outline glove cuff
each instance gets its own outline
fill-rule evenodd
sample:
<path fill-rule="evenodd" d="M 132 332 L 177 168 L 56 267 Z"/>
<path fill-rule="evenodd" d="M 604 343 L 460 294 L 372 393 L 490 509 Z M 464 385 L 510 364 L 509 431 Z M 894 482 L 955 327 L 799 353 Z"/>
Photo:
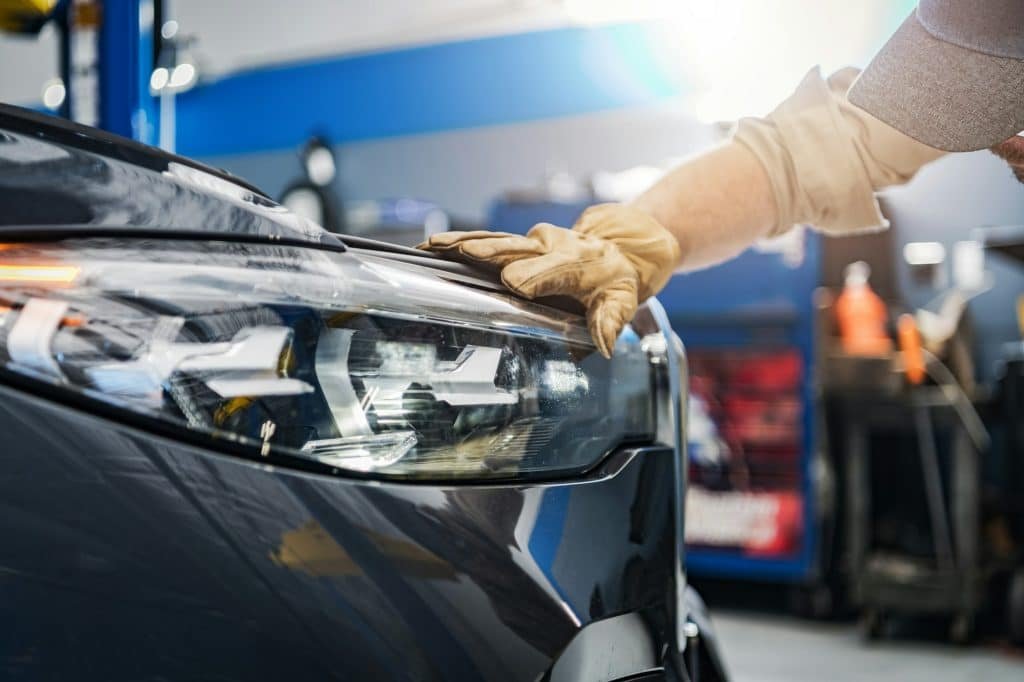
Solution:
<path fill-rule="evenodd" d="M 584 211 L 573 228 L 574 232 L 611 243 L 635 267 L 638 283 L 638 301 L 641 302 L 658 293 L 667 283 L 682 260 L 682 252 L 678 240 L 653 217 L 641 209 L 624 204 L 607 203 L 593 206 Z"/>

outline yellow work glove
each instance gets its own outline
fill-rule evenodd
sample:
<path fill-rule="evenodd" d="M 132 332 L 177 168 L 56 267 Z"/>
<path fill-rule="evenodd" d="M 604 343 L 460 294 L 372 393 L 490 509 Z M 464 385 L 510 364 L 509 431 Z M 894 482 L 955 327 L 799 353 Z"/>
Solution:
<path fill-rule="evenodd" d="M 501 268 L 501 280 L 510 289 L 527 298 L 562 295 L 576 299 L 586 307 L 589 330 L 601 354 L 609 358 L 618 336 L 634 315 L 639 303 L 656 294 L 668 281 L 681 259 L 681 251 L 677 239 L 644 211 L 622 204 L 602 204 L 586 209 L 571 230 L 544 223 L 534 226 L 525 236 L 489 231 L 450 232 L 433 235 L 420 247 L 464 261 Z"/>

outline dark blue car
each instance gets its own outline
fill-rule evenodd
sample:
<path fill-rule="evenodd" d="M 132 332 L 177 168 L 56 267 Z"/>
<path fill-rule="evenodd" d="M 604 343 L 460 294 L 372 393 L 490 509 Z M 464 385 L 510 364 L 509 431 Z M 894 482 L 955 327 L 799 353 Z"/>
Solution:
<path fill-rule="evenodd" d="M 146 680 L 522 680 L 723 679 L 709 624 L 682 571 L 684 358 L 656 300 L 647 304 L 606 361 L 595 351 L 578 310 L 562 301 L 525 302 L 506 293 L 492 276 L 418 252 L 331 234 L 278 206 L 254 187 L 214 169 L 98 131 L 3 105 L 0 109 L 0 499 L 0 676 L 5 679 Z"/>

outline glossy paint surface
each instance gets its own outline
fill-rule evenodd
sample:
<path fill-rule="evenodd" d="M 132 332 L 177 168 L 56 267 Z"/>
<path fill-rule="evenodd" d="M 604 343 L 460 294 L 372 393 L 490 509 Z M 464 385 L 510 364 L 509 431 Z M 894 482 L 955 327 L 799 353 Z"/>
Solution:
<path fill-rule="evenodd" d="M 285 209 L 248 184 L 201 164 L 92 129 L 0 104 L 0 206 L 0 232 L 29 231 L 34 227 L 61 228 L 73 233 L 94 235 L 101 230 L 128 230 L 163 234 L 181 232 L 242 236 L 262 240 L 286 240 L 342 248 L 336 237 L 313 223 Z"/>
<path fill-rule="evenodd" d="M 622 452 L 584 482 L 527 486 L 441 487 L 360 482 L 273 468 L 187 446 L 0 386 L 0 501 L 0 615 L 10 626 L 0 642 L 0 667 L 9 678 L 194 679 L 237 680 L 283 676 L 287 679 L 534 680 L 548 670 L 566 645 L 587 623 L 626 612 L 638 612 L 649 633 L 655 664 L 669 635 L 674 586 L 675 543 L 673 452 L 667 448 Z"/>

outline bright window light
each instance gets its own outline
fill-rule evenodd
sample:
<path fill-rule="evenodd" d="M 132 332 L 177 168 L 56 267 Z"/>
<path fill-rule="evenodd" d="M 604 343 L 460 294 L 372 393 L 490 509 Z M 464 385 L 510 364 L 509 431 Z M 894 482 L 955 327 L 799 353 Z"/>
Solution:
<path fill-rule="evenodd" d="M 825 76 L 846 65 L 863 66 L 917 4 L 911 0 L 864 0 L 852 3 L 845 0 L 719 0 L 715 2 L 703 0 L 563 0 L 568 20 L 583 25 L 624 22 L 650 22 L 659 29 L 659 50 L 669 50 L 686 86 L 688 105 L 697 118 L 706 122 L 729 121 L 745 116 L 765 115 L 790 93 L 808 70 L 819 64 Z"/>

